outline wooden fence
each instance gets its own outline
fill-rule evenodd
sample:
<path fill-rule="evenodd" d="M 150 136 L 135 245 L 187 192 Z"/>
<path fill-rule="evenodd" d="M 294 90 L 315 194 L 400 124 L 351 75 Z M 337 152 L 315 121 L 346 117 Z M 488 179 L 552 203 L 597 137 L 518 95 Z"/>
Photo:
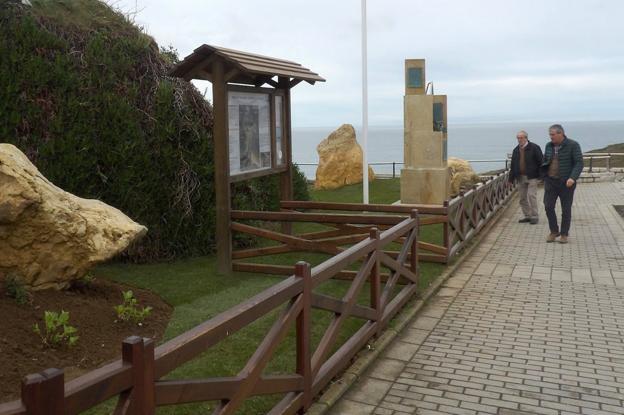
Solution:
<path fill-rule="evenodd" d="M 410 217 L 393 219 L 379 224 L 392 226 L 382 232 L 371 226 L 367 237 L 313 268 L 305 262 L 296 263 L 294 274 L 266 290 L 156 348 L 152 340 L 132 336 L 123 342 L 121 359 L 66 383 L 61 370 L 49 369 L 41 373 L 27 376 L 23 381 L 21 400 L 0 404 L 0 415 L 35 414 L 78 414 L 114 397 L 118 397 L 114 414 L 154 414 L 156 406 L 208 401 L 218 401 L 215 414 L 232 414 L 250 397 L 266 394 L 282 394 L 283 398 L 271 409 L 270 414 L 292 414 L 308 409 L 312 400 L 389 321 L 416 292 L 418 285 L 418 247 L 419 217 L 415 210 Z M 183 380 L 162 379 L 174 369 L 195 358 L 218 343 L 274 310 L 280 310 L 277 318 L 248 361 L 236 376 Z M 296 329 L 296 369 L 290 374 L 270 375 L 262 373 L 291 327 Z M 354 265 L 360 265 L 341 298 L 314 292 L 319 285 L 337 276 Z M 313 351 L 311 332 L 313 307 L 331 312 L 332 320 Z M 358 330 L 343 343 L 338 343 L 338 336 L 344 321 L 351 317 L 359 318 L 362 322 Z M 369 304 L 363 305 L 356 302 L 367 281 L 369 285 Z M 403 244 L 395 257 L 386 253 L 388 245 Z M 382 282 L 381 267 L 387 270 L 387 278 Z"/>
<path fill-rule="evenodd" d="M 489 179 L 484 183 L 474 187 L 466 192 L 462 192 L 459 196 L 446 203 L 448 223 L 448 232 L 445 236 L 445 243 L 449 257 L 454 256 L 491 218 L 505 203 L 513 193 L 515 185 L 508 185 L 509 172 L 507 171 Z"/>
<path fill-rule="evenodd" d="M 507 183 L 509 172 L 504 172 L 487 180 L 441 205 L 397 205 L 292 201 L 281 201 L 281 212 L 251 211 L 232 211 L 232 231 L 263 238 L 279 244 L 240 250 L 232 252 L 233 269 L 239 271 L 291 275 L 294 267 L 253 262 L 249 259 L 270 255 L 297 252 L 316 252 L 334 255 L 343 251 L 350 245 L 366 238 L 371 227 L 386 229 L 403 220 L 414 209 L 418 209 L 421 226 L 441 225 L 439 242 L 418 240 L 419 260 L 429 262 L 446 263 L 482 228 L 511 195 L 514 188 Z M 328 229 L 312 232 L 294 234 L 290 230 L 280 232 L 274 228 L 260 227 L 268 222 L 290 224 L 298 222 L 311 222 L 324 225 Z M 354 276 L 353 272 L 343 271 L 339 277 L 348 278 Z M 386 251 L 388 255 L 395 257 L 399 254 L 395 251 Z M 254 225 L 241 222 L 252 221 Z"/>
<path fill-rule="evenodd" d="M 295 201 L 281 201 L 281 212 L 261 211 L 231 211 L 231 227 L 233 231 L 258 237 L 277 243 L 273 245 L 237 250 L 232 253 L 233 269 L 239 271 L 289 275 L 293 272 L 293 266 L 287 266 L 250 262 L 250 259 L 270 255 L 298 252 L 314 252 L 335 255 L 347 249 L 351 245 L 366 239 L 373 227 L 383 230 L 387 229 L 403 221 L 415 208 L 419 213 L 421 226 L 440 224 L 447 224 L 446 208 L 442 206 L 418 205 L 394 205 Z M 419 241 L 420 259 L 437 262 L 446 262 L 446 250 L 444 246 Z M 280 223 L 290 230 L 293 223 L 313 223 L 323 225 L 323 230 L 293 234 L 291 230 L 279 232 L 276 226 L 270 227 L 266 223 Z M 355 272 L 346 270 L 338 276 L 345 278 L 353 277 Z M 399 252 L 387 249 L 386 254 L 396 259 Z M 241 222 L 250 221 L 254 225 Z"/>

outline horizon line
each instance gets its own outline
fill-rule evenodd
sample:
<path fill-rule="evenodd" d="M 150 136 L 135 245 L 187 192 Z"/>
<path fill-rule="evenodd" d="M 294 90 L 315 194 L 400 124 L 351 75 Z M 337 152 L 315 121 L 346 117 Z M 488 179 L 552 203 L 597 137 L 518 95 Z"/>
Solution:
<path fill-rule="evenodd" d="M 496 124 L 532 123 L 551 123 L 549 124 L 557 123 L 561 124 L 572 123 L 612 122 L 624 122 L 624 119 L 599 119 L 601 120 L 593 119 L 578 119 L 576 120 L 559 120 L 555 121 L 551 120 L 505 120 L 497 121 L 493 120 L 477 121 L 467 121 L 449 122 L 448 125 L 473 125 Z M 297 126 L 293 125 L 293 128 L 302 129 L 307 129 L 305 128 L 314 129 L 321 128 L 336 129 L 340 127 L 340 125 L 346 124 L 350 124 L 354 126 L 354 128 L 361 128 L 361 124 L 343 123 L 339 125 L 309 125 Z M 369 124 L 369 127 L 400 128 L 404 127 L 401 122 L 396 124 Z"/>

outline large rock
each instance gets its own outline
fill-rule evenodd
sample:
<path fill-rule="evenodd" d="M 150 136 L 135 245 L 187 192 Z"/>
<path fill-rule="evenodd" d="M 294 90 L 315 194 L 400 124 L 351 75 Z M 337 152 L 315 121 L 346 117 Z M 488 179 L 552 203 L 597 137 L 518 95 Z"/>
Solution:
<path fill-rule="evenodd" d="M 457 195 L 463 189 L 467 189 L 480 182 L 479 176 L 474 171 L 469 162 L 458 158 L 450 157 L 448 159 L 448 165 L 451 177 L 451 195 Z"/>
<path fill-rule="evenodd" d="M 11 274 L 17 276 L 31 289 L 64 288 L 73 280 L 83 277 L 91 267 L 118 254 L 147 232 L 147 228 L 133 221 L 117 209 L 97 200 L 82 199 L 60 189 L 47 180 L 19 149 L 9 144 L 0 144 L 0 280 Z"/>
<path fill-rule="evenodd" d="M 363 179 L 362 162 L 363 153 L 361 147 L 357 142 L 354 127 L 349 124 L 344 124 L 333 132 L 317 146 L 317 151 L 319 155 L 319 164 L 316 172 L 315 189 L 335 189 L 347 185 L 361 183 Z M 369 167 L 369 181 L 374 180 L 374 171 Z"/>

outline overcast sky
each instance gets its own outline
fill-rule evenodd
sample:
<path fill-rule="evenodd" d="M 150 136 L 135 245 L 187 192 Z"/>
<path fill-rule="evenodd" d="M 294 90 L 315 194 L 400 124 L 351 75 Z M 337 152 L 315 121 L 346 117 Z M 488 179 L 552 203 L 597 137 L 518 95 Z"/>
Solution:
<path fill-rule="evenodd" d="M 405 58 L 426 58 L 428 81 L 434 81 L 435 93 L 448 95 L 449 122 L 545 121 L 606 120 L 624 119 L 624 0 L 427 0 L 368 0 L 369 121 L 371 125 L 403 125 L 404 62 Z M 321 74 L 328 82 L 313 85 L 301 83 L 292 90 L 294 127 L 335 126 L 344 123 L 361 124 L 361 37 L 360 0 L 177 0 L 108 0 L 124 12 L 138 10 L 135 19 L 161 45 L 173 45 L 182 59 L 203 43 L 293 60 Z M 202 92 L 210 84 L 198 85 Z"/>

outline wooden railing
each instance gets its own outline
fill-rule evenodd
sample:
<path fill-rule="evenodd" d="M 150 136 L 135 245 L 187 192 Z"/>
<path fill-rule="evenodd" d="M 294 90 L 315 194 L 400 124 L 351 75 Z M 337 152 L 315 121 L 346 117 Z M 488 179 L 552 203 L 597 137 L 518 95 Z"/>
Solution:
<path fill-rule="evenodd" d="M 264 291 L 156 348 L 152 340 L 136 337 L 127 338 L 122 344 L 122 359 L 66 383 L 62 370 L 50 369 L 38 374 L 28 376 L 23 380 L 21 400 L 0 404 L 0 415 L 35 414 L 78 414 L 114 397 L 118 397 L 114 414 L 154 414 L 156 406 L 208 401 L 217 401 L 215 414 L 232 414 L 250 397 L 266 394 L 282 394 L 283 398 L 271 409 L 270 414 L 292 414 L 308 408 L 313 399 L 388 322 L 417 291 L 419 274 L 418 265 L 419 216 L 414 210 L 409 218 L 380 218 L 379 224 L 392 226 L 382 232 L 373 227 L 369 228 L 367 237 L 312 269 L 306 262 L 297 262 L 294 274 Z M 276 309 L 281 311 L 251 357 L 236 376 L 183 380 L 162 379 L 173 370 L 203 353 L 221 341 L 263 317 L 271 314 Z M 293 326 L 296 332 L 296 368 L 289 374 L 270 375 L 263 373 L 278 346 Z M 341 298 L 315 292 L 318 286 L 355 265 L 360 265 Z M 313 351 L 311 338 L 312 308 L 330 311 L 332 320 Z M 338 336 L 344 321 L 351 317 L 362 319 L 361 327 L 343 343 L 338 342 Z M 368 306 L 356 301 L 368 281 Z M 399 242 L 402 246 L 395 257 L 386 253 L 388 246 Z M 385 283 L 381 277 L 381 267 L 388 271 Z"/>
<path fill-rule="evenodd" d="M 509 172 L 494 176 L 440 205 L 397 205 L 292 201 L 281 201 L 281 212 L 249 211 L 232 211 L 232 221 L 231 226 L 233 231 L 269 240 L 279 244 L 238 250 L 232 253 L 233 269 L 237 271 L 290 275 L 294 271 L 292 266 L 259 263 L 250 261 L 255 258 L 271 255 L 298 252 L 315 252 L 334 255 L 343 251 L 350 245 L 367 238 L 371 227 L 386 229 L 405 219 L 414 208 L 420 213 L 420 226 L 439 226 L 439 233 L 441 241 L 430 241 L 418 240 L 419 260 L 428 262 L 447 263 L 482 228 L 513 193 L 514 186 L 507 183 Z M 323 225 L 328 229 L 297 234 L 293 234 L 289 225 L 289 231 L 279 231 L 275 228 L 260 227 L 259 222 L 289 224 L 300 222 L 311 222 Z M 337 277 L 352 278 L 355 272 L 346 270 Z M 392 257 L 399 255 L 396 251 L 388 250 L 387 254 Z M 254 221 L 254 226 L 241 221 Z"/>
<path fill-rule="evenodd" d="M 509 172 L 507 171 L 489 179 L 485 183 L 480 184 L 452 199 L 447 204 L 448 230 L 446 246 L 450 257 L 454 256 L 490 219 L 504 204 L 514 191 L 515 185 L 508 184 Z"/>
<path fill-rule="evenodd" d="M 298 252 L 314 252 L 335 255 L 343 251 L 353 244 L 367 238 L 371 228 L 375 227 L 382 230 L 387 229 L 404 220 L 414 208 L 419 211 L 421 227 L 440 224 L 440 228 L 446 228 L 447 219 L 445 206 L 421 205 L 395 205 L 296 201 L 281 201 L 281 212 L 259 211 L 232 211 L 231 231 L 255 236 L 278 244 L 234 251 L 232 255 L 234 270 L 239 271 L 289 275 L 293 272 L 292 266 L 268 264 L 250 262 L 251 259 L 271 255 Z M 442 243 L 436 244 L 420 240 L 418 244 L 421 260 L 444 263 L 447 259 L 447 249 Z M 323 230 L 293 234 L 291 224 L 296 223 L 311 223 L 323 225 Z M 288 225 L 280 233 L 274 225 L 271 229 L 266 223 Z M 356 274 L 348 270 L 342 272 L 339 277 L 349 278 Z M 396 258 L 398 252 L 389 250 L 385 253 Z M 241 222 L 250 220 L 254 225 Z"/>

